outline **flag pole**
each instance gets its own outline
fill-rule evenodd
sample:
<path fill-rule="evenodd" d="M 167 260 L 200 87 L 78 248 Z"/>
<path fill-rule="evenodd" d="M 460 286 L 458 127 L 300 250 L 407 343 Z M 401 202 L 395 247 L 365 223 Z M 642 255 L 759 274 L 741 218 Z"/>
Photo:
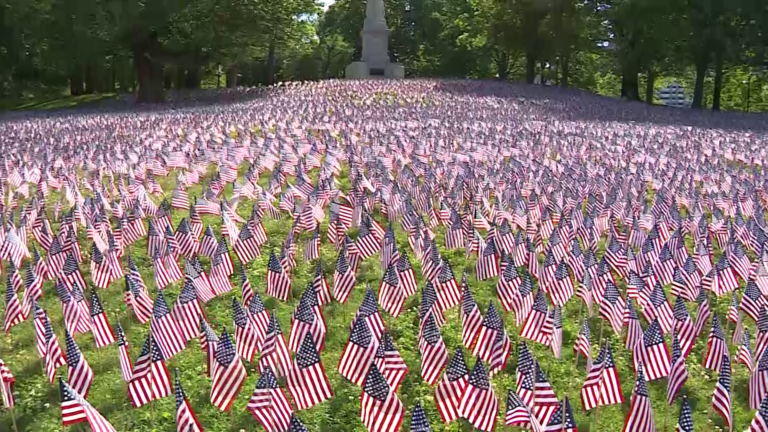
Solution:
<path fill-rule="evenodd" d="M 566 409 L 566 403 L 568 399 L 567 393 L 564 397 L 562 407 L 562 419 L 561 432 L 565 432 L 567 414 Z"/>
<path fill-rule="evenodd" d="M 19 430 L 17 424 L 15 413 L 15 406 L 12 406 L 10 409 L 12 421 L 14 432 L 19 432 Z"/>

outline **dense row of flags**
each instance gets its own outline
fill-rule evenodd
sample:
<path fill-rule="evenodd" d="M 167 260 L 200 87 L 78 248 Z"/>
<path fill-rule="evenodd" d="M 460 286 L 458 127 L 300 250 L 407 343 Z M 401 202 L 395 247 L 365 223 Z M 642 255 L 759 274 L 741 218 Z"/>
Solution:
<path fill-rule="evenodd" d="M 178 377 L 172 379 L 166 364 L 196 338 L 205 354 L 211 405 L 228 412 L 247 379 L 245 363 L 255 362 L 260 375 L 246 408 L 266 430 L 278 432 L 307 430 L 295 414 L 335 397 L 321 356 L 328 330 L 322 308 L 332 302 L 346 303 L 357 286 L 361 262 L 377 258 L 383 275 L 377 292 L 369 285 L 349 326 L 349 336 L 336 369 L 341 376 L 360 387 L 360 420 L 370 432 L 397 432 L 411 410 L 411 431 L 432 430 L 421 404 L 406 409 L 397 392 L 407 373 L 417 374 L 434 389 L 434 402 L 444 424 L 463 418 L 479 430 L 492 431 L 499 421 L 535 431 L 577 431 L 571 399 L 559 397 L 527 344 L 545 345 L 557 359 L 563 355 L 563 307 L 574 300 L 587 309 L 572 350 L 586 359 L 587 376 L 578 393 L 583 411 L 625 403 L 612 346 L 602 338 L 604 329 L 621 337 L 632 356 L 635 379 L 624 431 L 655 431 L 647 383 L 668 377 L 667 404 L 682 400 L 677 430 L 693 431 L 690 405 L 681 393 L 688 376 L 686 362 L 697 339 L 709 329 L 702 365 L 717 374 L 711 408 L 733 430 L 731 375 L 735 364 L 749 371 L 749 406 L 756 411 L 751 431 L 768 431 L 768 255 L 763 191 L 758 173 L 703 160 L 703 172 L 645 155 L 621 154 L 598 163 L 570 149 L 554 158 L 534 149 L 529 156 L 490 146 L 422 142 L 402 133 L 376 144 L 358 144 L 359 137 L 325 128 L 313 135 L 287 131 L 262 137 L 239 128 L 203 134 L 193 131 L 169 135 L 140 154 L 120 147 L 121 158 L 105 158 L 106 149 L 95 150 L 99 157 L 79 163 L 77 171 L 61 157 L 37 148 L 16 164 L 6 158 L 0 169 L 0 194 L 4 199 L 0 235 L 0 258 L 7 263 L 4 331 L 33 320 L 38 352 L 51 386 L 59 379 L 63 424 L 89 423 L 94 432 L 115 430 L 87 400 L 95 375 L 74 337 L 91 332 L 98 349 L 117 343 L 121 375 L 134 408 L 175 394 L 177 431 L 203 431 Z M 288 303 L 300 246 L 303 260 L 315 264 L 314 276 L 296 303 L 287 337 L 247 276 L 246 267 L 264 252 L 269 253 L 263 294 Z M 100 300 L 117 280 L 124 280 L 123 300 L 138 322 L 150 328 L 137 359 L 130 359 L 127 336 L 119 323 L 111 324 Z M 419 296 L 417 342 L 419 371 L 409 371 L 381 314 L 397 319 L 411 296 Z M 209 301 L 235 290 L 233 279 L 240 283 L 241 296 L 231 298 L 231 323 L 214 323 L 223 330 L 216 335 L 204 312 Z M 64 347 L 60 345 L 46 310 L 40 307 L 45 281 L 55 288 L 64 319 Z M 510 356 L 517 355 L 516 386 L 508 390 L 504 412 L 490 378 L 505 372 Z M 134 243 L 145 237 L 156 290 L 154 299 L 130 252 Z M 468 272 L 480 281 L 496 279 L 496 299 L 483 312 L 473 297 Z M 270 239 L 263 218 L 293 220 L 279 251 L 265 248 Z M 447 347 L 442 335 L 448 309 L 459 308 L 462 347 Z M 475 268 L 459 277 L 441 249 L 457 249 L 477 258 Z M 5 407 L 14 407 L 14 376 L 0 360 L 0 381 Z M 710 296 L 731 298 L 725 322 L 734 326 L 732 339 L 710 307 Z M 322 243 L 337 250 L 332 277 L 326 278 L 319 258 Z M 595 314 L 602 319 L 598 355 L 593 358 L 592 335 L 587 319 Z M 503 317 L 512 312 L 521 341 L 515 354 Z M 169 200 L 156 179 L 176 172 L 176 184 Z M 163 290 L 179 282 L 183 289 L 173 305 L 169 305 Z M 53 204 L 54 231 L 47 198 L 55 191 L 64 199 Z M 220 220 L 220 235 L 202 220 L 203 215 Z M 338 185 L 347 166 L 350 188 L 346 193 Z M 407 246 L 396 243 L 396 225 L 407 235 Z M 186 189 L 203 182 L 202 196 L 190 196 Z M 236 212 L 244 203 L 254 204 L 247 219 Z M 745 319 L 753 320 L 758 330 L 753 344 Z M 420 285 L 410 257 L 420 262 Z M 209 163 L 216 162 L 216 173 L 207 178 Z M 88 282 L 80 267 L 89 259 Z M 171 216 L 185 215 L 174 228 Z M 248 170 L 241 179 L 237 169 L 245 164 Z M 728 344 L 739 346 L 732 359 Z M 693 320 L 687 303 L 696 304 Z M 324 237 L 319 226 L 328 220 Z M 206 270 L 199 256 L 211 262 Z M 66 365 L 66 380 L 58 373 Z"/>

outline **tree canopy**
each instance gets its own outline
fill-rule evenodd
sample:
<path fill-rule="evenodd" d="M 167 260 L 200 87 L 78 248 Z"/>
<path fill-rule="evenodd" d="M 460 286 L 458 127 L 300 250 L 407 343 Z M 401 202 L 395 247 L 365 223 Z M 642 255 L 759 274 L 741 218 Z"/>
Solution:
<path fill-rule="evenodd" d="M 408 76 L 514 80 L 582 89 L 602 94 L 653 103 L 656 89 L 676 81 L 689 90 L 693 108 L 768 110 L 768 7 L 763 0 L 386 0 L 391 55 L 404 65 Z M 325 11 L 313 0 L 0 0 L 0 97 L 16 97 L 33 92 L 55 92 L 67 87 L 71 95 L 99 92 L 134 92 L 142 102 L 164 101 L 167 90 L 219 86 L 270 84 L 285 80 L 305 80 L 341 77 L 359 45 L 365 10 L 365 0 L 338 0 Z"/>

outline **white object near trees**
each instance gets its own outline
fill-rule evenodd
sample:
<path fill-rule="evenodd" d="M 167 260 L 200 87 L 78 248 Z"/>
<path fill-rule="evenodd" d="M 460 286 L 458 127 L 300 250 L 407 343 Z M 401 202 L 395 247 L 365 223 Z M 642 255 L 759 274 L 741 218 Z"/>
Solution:
<path fill-rule="evenodd" d="M 366 16 L 361 34 L 362 38 L 362 56 L 361 61 L 352 62 L 345 70 L 345 78 L 358 79 L 371 77 L 404 78 L 404 69 L 402 65 L 390 62 L 388 47 L 389 31 L 386 22 L 384 4 L 384 0 L 367 0 L 366 7 Z"/>

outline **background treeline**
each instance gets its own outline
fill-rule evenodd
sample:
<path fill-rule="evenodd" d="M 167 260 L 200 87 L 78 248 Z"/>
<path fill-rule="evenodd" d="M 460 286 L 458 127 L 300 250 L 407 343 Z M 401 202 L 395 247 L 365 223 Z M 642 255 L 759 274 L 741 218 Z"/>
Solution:
<path fill-rule="evenodd" d="M 386 0 L 387 20 L 391 30 L 391 55 L 405 65 L 408 76 L 492 78 L 576 87 L 606 95 L 653 102 L 654 90 L 674 81 L 686 86 L 694 107 L 735 110 L 768 111 L 768 3 L 764 0 Z M 122 92 L 136 93 L 140 101 L 161 101 L 167 90 L 222 86 L 271 84 L 278 81 L 342 77 L 344 68 L 359 51 L 359 36 L 365 12 L 365 0 L 339 0 L 326 11 L 312 0 L 0 0 L 0 98 L 60 94 L 65 87 L 71 95 Z"/>

